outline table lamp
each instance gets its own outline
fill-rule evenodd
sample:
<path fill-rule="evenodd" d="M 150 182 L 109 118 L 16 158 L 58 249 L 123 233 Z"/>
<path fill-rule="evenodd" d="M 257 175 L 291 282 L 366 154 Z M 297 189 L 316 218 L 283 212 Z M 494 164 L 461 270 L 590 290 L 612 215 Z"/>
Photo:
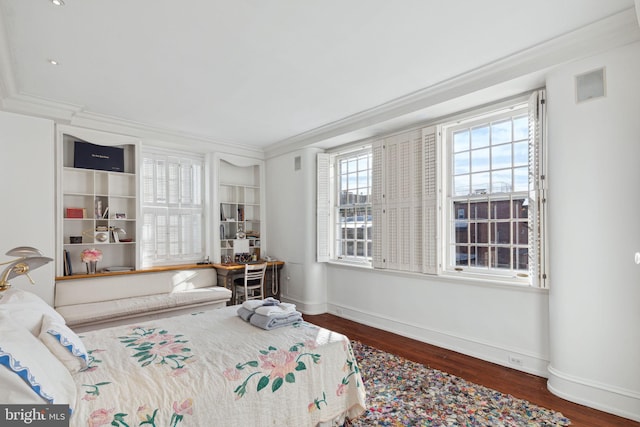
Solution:
<path fill-rule="evenodd" d="M 0 276 L 0 292 L 7 290 L 11 286 L 9 281 L 15 277 L 23 274 L 27 276 L 32 284 L 36 283 L 29 275 L 30 271 L 38 268 L 52 261 L 52 258 L 44 257 L 42 252 L 35 248 L 26 246 L 22 246 L 11 249 L 5 254 L 19 258 L 2 263 L 0 265 L 8 265 Z"/>

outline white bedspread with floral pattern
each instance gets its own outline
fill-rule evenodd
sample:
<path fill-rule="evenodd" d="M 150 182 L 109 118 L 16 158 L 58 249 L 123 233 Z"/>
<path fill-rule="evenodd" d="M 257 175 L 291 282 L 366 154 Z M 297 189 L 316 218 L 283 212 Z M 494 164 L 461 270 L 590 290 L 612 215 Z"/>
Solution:
<path fill-rule="evenodd" d="M 236 313 L 237 306 L 222 309 L 88 332 L 81 335 L 90 356 L 89 368 L 73 376 L 79 389 L 78 400 L 71 418 L 71 426 L 181 426 L 315 426 L 321 423 L 340 423 L 346 417 L 355 418 L 365 410 L 365 389 L 349 341 L 345 336 L 305 322 L 269 331 L 262 330 L 242 320 Z"/>

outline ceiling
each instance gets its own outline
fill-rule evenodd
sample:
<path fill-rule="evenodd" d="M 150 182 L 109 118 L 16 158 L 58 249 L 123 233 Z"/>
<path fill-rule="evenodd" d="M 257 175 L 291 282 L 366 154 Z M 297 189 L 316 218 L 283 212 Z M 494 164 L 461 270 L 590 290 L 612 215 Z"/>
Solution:
<path fill-rule="evenodd" d="M 0 92 L 5 110 L 32 110 L 72 122 L 81 118 L 113 123 L 119 122 L 143 129 L 261 150 L 293 143 L 328 141 L 338 143 L 425 118 L 425 108 L 432 108 L 431 114 L 446 114 L 459 96 L 472 97 L 491 87 L 493 97 L 513 94 L 526 87 L 538 84 L 547 63 L 538 60 L 545 54 L 555 63 L 565 58 L 549 57 L 555 39 L 567 40 L 570 35 L 605 18 L 632 14 L 635 22 L 634 0 L 543 0 L 524 2 L 509 0 L 462 1 L 408 0 L 327 0 L 321 1 L 269 0 L 189 0 L 180 2 L 164 0 L 64 0 L 65 6 L 54 6 L 50 0 L 0 0 Z M 492 81 L 491 74 L 502 74 L 499 82 Z M 526 69 L 526 54 L 534 58 Z M 569 43 L 564 50 L 575 52 Z"/>

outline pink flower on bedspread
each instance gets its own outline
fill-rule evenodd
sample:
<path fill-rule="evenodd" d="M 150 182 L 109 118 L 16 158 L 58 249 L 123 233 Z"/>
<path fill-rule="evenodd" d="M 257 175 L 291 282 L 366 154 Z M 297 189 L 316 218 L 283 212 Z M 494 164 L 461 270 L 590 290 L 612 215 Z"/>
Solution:
<path fill-rule="evenodd" d="M 227 380 L 232 381 L 236 381 L 241 379 L 241 371 L 234 367 L 235 368 L 230 368 L 226 369 L 223 373 L 223 375 Z"/>
<path fill-rule="evenodd" d="M 154 364 L 167 365 L 171 367 L 172 371 L 169 375 L 176 376 L 183 374 L 187 369 L 185 365 L 191 362 L 194 356 L 191 354 L 191 350 L 187 345 L 188 341 L 184 339 L 182 335 L 169 334 L 166 330 L 155 328 L 147 328 L 140 326 L 131 328 L 131 335 L 118 337 L 121 343 L 135 351 L 132 357 L 137 358 L 142 368 Z"/>
<path fill-rule="evenodd" d="M 175 340 L 175 336 L 171 334 L 167 334 L 153 333 L 153 334 L 145 336 L 141 338 L 135 342 L 136 344 L 151 343 L 173 342 Z M 141 327 L 137 329 L 142 329 Z"/>
<path fill-rule="evenodd" d="M 184 345 L 181 343 L 169 342 L 164 344 L 158 345 L 150 349 L 148 353 L 161 357 L 165 357 L 170 355 L 179 354 L 183 352 Z"/>
<path fill-rule="evenodd" d="M 174 413 L 173 414 L 170 423 L 171 427 L 176 427 L 178 423 L 182 421 L 185 415 L 192 415 L 192 409 L 193 399 L 189 398 L 185 399 L 179 406 L 177 401 L 174 401 L 173 406 Z"/>
<path fill-rule="evenodd" d="M 148 405 L 144 404 L 138 408 L 137 413 L 138 419 L 141 421 L 146 421 L 151 416 L 152 412 Z"/>
<path fill-rule="evenodd" d="M 114 409 L 107 410 L 103 408 L 95 411 L 90 414 L 88 421 L 88 427 L 97 427 L 109 424 L 111 421 L 111 415 L 114 411 Z"/>
<path fill-rule="evenodd" d="M 173 405 L 173 409 L 175 413 L 175 414 L 180 415 L 192 415 L 192 411 L 193 399 L 191 398 L 186 398 L 179 406 L 177 401 L 174 401 Z"/>
<path fill-rule="evenodd" d="M 261 369 L 271 370 L 270 377 L 271 379 L 278 378 L 284 378 L 289 373 L 293 373 L 297 365 L 296 359 L 300 352 L 294 352 L 282 350 L 276 350 L 278 351 L 271 352 L 265 355 L 260 355 L 259 357 L 262 362 Z"/>
<path fill-rule="evenodd" d="M 309 352 L 303 352 L 306 344 L 302 342 L 297 342 L 289 347 L 288 350 L 280 349 L 270 345 L 266 350 L 259 350 L 258 360 L 250 360 L 243 363 L 239 363 L 235 365 L 235 372 L 232 367 L 224 371 L 223 375 L 230 381 L 234 381 L 239 380 L 247 368 L 248 374 L 242 383 L 233 390 L 239 399 L 246 394 L 249 381 L 254 377 L 258 379 L 256 387 L 257 392 L 264 390 L 269 384 L 272 392 L 276 392 L 286 383 L 292 384 L 296 382 L 296 373 L 299 374 L 307 370 L 307 365 L 302 359 L 309 359 L 314 364 L 320 364 L 320 354 Z"/>
<path fill-rule="evenodd" d="M 176 377 L 177 377 L 184 374 L 188 372 L 188 369 L 183 367 L 184 368 L 179 368 L 173 369 L 169 375 L 169 376 Z"/>

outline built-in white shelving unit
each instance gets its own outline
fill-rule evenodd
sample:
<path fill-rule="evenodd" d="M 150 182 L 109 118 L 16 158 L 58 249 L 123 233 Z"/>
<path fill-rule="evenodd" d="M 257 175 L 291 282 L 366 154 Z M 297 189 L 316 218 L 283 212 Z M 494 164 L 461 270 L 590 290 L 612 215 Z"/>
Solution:
<path fill-rule="evenodd" d="M 138 227 L 138 203 L 137 199 L 139 184 L 137 165 L 139 141 L 132 137 L 67 126 L 58 126 L 57 133 L 58 176 L 57 189 L 57 215 L 58 219 L 57 238 L 59 254 L 57 258 L 56 275 L 61 276 L 69 273 L 69 269 L 65 267 L 65 257 L 70 266 L 71 274 L 86 274 L 86 266 L 81 259 L 81 252 L 85 249 L 97 248 L 102 252 L 102 259 L 98 264 L 98 271 L 108 267 L 122 267 L 136 269 L 139 264 L 137 247 Z M 117 172 L 74 167 L 74 149 L 76 141 L 87 142 L 93 144 L 121 148 L 124 155 L 124 171 Z"/>
<path fill-rule="evenodd" d="M 222 262 L 226 259 L 235 260 L 235 254 L 242 253 L 247 253 L 259 259 L 264 252 L 264 229 L 262 225 L 264 220 L 263 207 L 263 175 L 262 162 L 257 160 L 231 157 L 222 157 L 217 159 L 218 172 L 217 193 L 218 219 L 216 218 L 218 226 L 219 246 L 214 253 L 214 259 Z"/>

